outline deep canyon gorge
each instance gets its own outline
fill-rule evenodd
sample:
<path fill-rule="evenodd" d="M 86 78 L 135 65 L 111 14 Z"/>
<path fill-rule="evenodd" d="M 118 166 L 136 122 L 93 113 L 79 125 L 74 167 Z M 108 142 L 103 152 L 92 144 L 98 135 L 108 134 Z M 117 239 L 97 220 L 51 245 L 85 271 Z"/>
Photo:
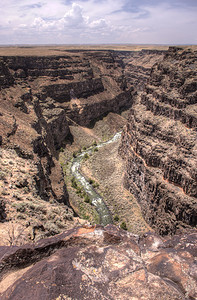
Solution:
<path fill-rule="evenodd" d="M 197 74 L 197 48 L 169 47 L 169 50 L 153 49 L 129 50 L 67 49 L 55 47 L 47 48 L 28 48 L 23 47 L 4 51 L 0 50 L 0 237 L 0 299 L 27 299 L 25 295 L 32 299 L 196 299 L 197 295 L 197 231 Z M 108 211 L 110 223 L 105 227 L 101 226 L 99 210 L 95 208 L 93 201 L 72 172 L 72 163 L 79 155 L 83 156 L 79 169 L 95 193 L 100 196 Z M 121 138 L 105 145 L 100 146 L 121 130 Z"/>

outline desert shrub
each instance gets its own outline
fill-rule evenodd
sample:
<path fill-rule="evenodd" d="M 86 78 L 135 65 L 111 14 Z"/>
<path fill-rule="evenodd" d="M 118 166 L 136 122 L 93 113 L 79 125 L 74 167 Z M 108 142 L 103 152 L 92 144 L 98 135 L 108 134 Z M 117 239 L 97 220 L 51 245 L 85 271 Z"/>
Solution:
<path fill-rule="evenodd" d="M 71 213 L 69 212 L 65 212 L 64 210 L 62 214 L 62 218 L 65 222 L 65 220 L 73 220 L 73 217 Z"/>
<path fill-rule="evenodd" d="M 0 221 L 5 219 L 7 215 L 6 214 L 6 207 L 5 203 L 1 198 L 0 203 Z"/>
<path fill-rule="evenodd" d="M 47 210 L 44 206 L 31 203 L 31 204 L 28 205 L 28 208 L 33 211 L 40 213 L 46 214 L 47 212 Z"/>
<path fill-rule="evenodd" d="M 64 148 L 62 146 L 60 149 L 60 152 L 64 152 Z"/>
<path fill-rule="evenodd" d="M 90 178 L 88 180 L 89 184 L 93 184 L 94 182 L 94 180 Z"/>
<path fill-rule="evenodd" d="M 6 230 L 7 232 L 6 239 L 8 242 L 10 246 L 22 245 L 24 242 L 24 228 L 20 225 L 17 224 L 17 220 L 15 219 L 11 221 L 10 221 L 8 225 Z"/>
<path fill-rule="evenodd" d="M 12 205 L 16 208 L 17 212 L 19 212 L 24 213 L 26 210 L 27 203 L 23 202 L 19 203 L 15 203 Z"/>
<path fill-rule="evenodd" d="M 25 220 L 26 219 L 24 215 L 25 214 L 19 213 L 16 215 L 17 220 L 18 219 L 20 219 Z"/>
<path fill-rule="evenodd" d="M 119 216 L 117 215 L 114 216 L 114 221 L 118 222 L 119 220 Z"/>
<path fill-rule="evenodd" d="M 99 186 L 100 185 L 96 182 L 95 181 L 92 185 L 94 188 L 98 188 Z"/>
<path fill-rule="evenodd" d="M 46 229 L 50 235 L 55 235 L 59 233 L 60 233 L 60 229 L 53 223 L 48 221 L 48 223 L 47 221 L 44 227 L 45 227 L 45 231 Z"/>
<path fill-rule="evenodd" d="M 0 171 L 0 179 L 3 180 L 6 178 L 6 173 L 2 171 Z"/>
<path fill-rule="evenodd" d="M 84 159 L 89 159 L 89 155 L 87 153 L 84 155 Z"/>
<path fill-rule="evenodd" d="M 98 152 L 98 148 L 96 148 L 98 147 L 94 148 L 93 152 Z"/>
<path fill-rule="evenodd" d="M 81 149 L 85 151 L 87 148 L 85 146 Z"/>
<path fill-rule="evenodd" d="M 59 207 L 53 207 L 52 210 L 52 212 L 59 215 L 60 214 L 60 210 Z"/>
<path fill-rule="evenodd" d="M 127 230 L 127 226 L 125 222 L 124 221 L 120 224 L 120 228 L 124 230 Z"/>
<path fill-rule="evenodd" d="M 62 228 L 60 229 L 64 228 L 64 225 L 61 220 L 57 220 L 59 221 L 56 221 L 56 225 L 60 228 Z"/>
<path fill-rule="evenodd" d="M 92 145 L 95 146 L 97 146 L 97 142 L 95 140 Z"/>
<path fill-rule="evenodd" d="M 77 187 L 77 191 L 76 192 L 77 194 L 81 194 L 82 193 L 82 189 L 79 187 Z"/>
<path fill-rule="evenodd" d="M 89 196 L 86 194 L 84 198 L 84 201 L 87 203 L 91 204 L 91 200 Z"/>
<path fill-rule="evenodd" d="M 75 178 L 74 175 L 71 179 L 71 186 L 76 189 L 77 189 L 77 183 Z"/>
<path fill-rule="evenodd" d="M 73 157 L 76 158 L 77 154 L 77 152 L 75 150 L 73 153 Z"/>
<path fill-rule="evenodd" d="M 57 214 L 52 211 L 49 211 L 47 215 L 47 219 L 49 220 L 53 220 L 54 221 L 55 220 L 57 215 L 55 215 Z"/>

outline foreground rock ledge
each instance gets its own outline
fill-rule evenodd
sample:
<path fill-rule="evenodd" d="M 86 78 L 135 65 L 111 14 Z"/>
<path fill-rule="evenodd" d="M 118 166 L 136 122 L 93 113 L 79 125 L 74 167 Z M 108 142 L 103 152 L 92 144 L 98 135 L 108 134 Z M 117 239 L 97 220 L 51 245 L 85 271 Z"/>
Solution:
<path fill-rule="evenodd" d="M 197 265 L 195 259 L 197 252 L 197 231 L 193 230 L 189 233 L 181 236 L 162 238 L 150 232 L 142 237 L 124 231 L 112 225 L 104 227 L 99 226 L 93 227 L 80 227 L 50 238 L 41 240 L 33 245 L 27 245 L 20 247 L 0 247 L 0 274 L 1 278 L 0 287 L 0 299 L 43 299 L 152 299 L 197 299 Z"/>

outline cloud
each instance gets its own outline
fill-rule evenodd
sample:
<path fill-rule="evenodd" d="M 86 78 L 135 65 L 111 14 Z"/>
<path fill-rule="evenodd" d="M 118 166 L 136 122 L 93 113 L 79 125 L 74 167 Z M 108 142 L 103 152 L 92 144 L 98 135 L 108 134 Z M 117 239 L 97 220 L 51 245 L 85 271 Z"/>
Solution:
<path fill-rule="evenodd" d="M 174 2 L 170 0 L 75 0 L 76 2 L 69 0 L 28 0 L 28 6 L 26 0 L 2 0 L 0 11 L 1 15 L 0 24 L 0 44 L 50 43 L 121 43 L 165 43 L 172 44 L 197 43 L 197 37 L 195 31 L 197 24 L 196 16 L 197 12 L 197 0 L 177 0 Z"/>
<path fill-rule="evenodd" d="M 91 34 L 95 34 L 102 33 L 101 30 L 106 31 L 106 30 L 110 31 L 110 25 L 103 19 L 90 20 L 89 16 L 85 16 L 83 12 L 83 8 L 79 5 L 75 3 L 73 3 L 70 9 L 68 9 L 62 18 L 55 20 L 45 20 L 40 17 L 36 17 L 30 27 L 35 30 L 41 33 L 48 32 L 58 32 L 62 37 L 69 32 L 75 33 L 77 32 L 76 38 L 80 39 L 81 34 L 83 38 L 86 34 L 88 39 Z M 23 29 L 25 26 L 23 23 Z M 75 38 L 73 35 L 73 39 Z"/>
<path fill-rule="evenodd" d="M 63 30 L 66 28 L 71 28 L 75 29 L 79 27 L 81 27 L 79 28 L 86 26 L 88 20 L 89 19 L 82 15 L 82 8 L 79 4 L 73 3 L 71 9 L 67 10 L 63 17 L 56 20 L 48 20 L 40 17 L 36 17 L 34 20 L 32 25 L 30 25 L 31 27 L 40 30 L 38 31 L 43 30 L 43 31 L 51 29 L 52 30 Z"/>

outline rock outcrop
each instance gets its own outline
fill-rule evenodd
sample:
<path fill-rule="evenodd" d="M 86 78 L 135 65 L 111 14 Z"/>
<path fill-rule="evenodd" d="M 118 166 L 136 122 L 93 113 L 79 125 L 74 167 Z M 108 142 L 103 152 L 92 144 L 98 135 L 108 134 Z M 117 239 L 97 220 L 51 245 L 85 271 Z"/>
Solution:
<path fill-rule="evenodd" d="M 122 142 L 120 152 L 127 162 L 127 168 L 125 178 L 125 182 L 130 191 L 138 200 L 141 206 L 146 220 L 155 230 L 161 234 L 175 233 L 179 229 L 197 226 L 197 159 L 196 155 L 197 147 L 197 135 L 196 131 L 197 121 L 197 73 L 196 52 L 177 48 L 171 47 L 161 62 L 154 65 L 152 69 L 150 78 L 143 91 L 138 93 L 134 101 L 127 126 L 123 133 Z"/>
<path fill-rule="evenodd" d="M 3 200 L 4 199 L 0 199 L 0 221 L 2 221 L 6 219 L 6 209 L 5 204 Z"/>
<path fill-rule="evenodd" d="M 120 63 L 123 63 L 124 69 L 124 74 L 126 78 L 128 87 L 131 91 L 132 92 L 143 90 L 144 87 L 148 80 L 150 76 L 151 70 L 153 65 L 163 59 L 164 53 L 167 51 L 153 50 L 144 50 L 144 49 L 140 51 L 118 52 L 117 55 L 116 59 L 120 59 Z"/>
<path fill-rule="evenodd" d="M 140 237 L 116 228 L 112 224 L 104 228 L 100 226 L 87 228 L 83 227 L 68 231 L 54 237 L 39 241 L 33 245 L 25 245 L 21 247 L 0 247 L 0 298 L 13 300 L 24 299 L 42 300 L 55 299 L 144 299 L 150 300 L 165 299 L 197 299 L 197 268 L 196 261 L 197 247 L 196 242 L 197 236 L 196 232 L 189 232 L 185 235 L 168 238 L 162 238 L 152 233 Z"/>

